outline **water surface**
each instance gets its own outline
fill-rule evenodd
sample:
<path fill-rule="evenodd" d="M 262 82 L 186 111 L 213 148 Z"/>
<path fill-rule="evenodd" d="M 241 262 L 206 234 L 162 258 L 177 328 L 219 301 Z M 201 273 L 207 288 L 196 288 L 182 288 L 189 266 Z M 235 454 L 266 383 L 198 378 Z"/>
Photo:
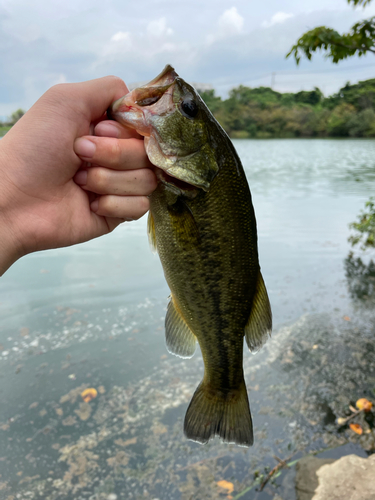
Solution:
<path fill-rule="evenodd" d="M 204 447 L 183 438 L 182 423 L 187 404 L 204 371 L 200 354 L 189 360 L 176 359 L 165 351 L 163 322 L 169 293 L 158 257 L 150 252 L 146 234 L 146 219 L 120 226 L 111 235 L 69 248 L 37 253 L 21 259 L 0 280 L 0 497 L 5 499 L 18 493 L 36 499 L 38 490 L 46 500 L 78 498 L 105 499 L 124 498 L 196 499 L 225 498 L 225 492 L 216 484 L 223 479 L 234 483 L 233 497 L 269 499 L 277 492 L 294 499 L 291 485 L 282 478 L 277 489 L 271 484 L 261 493 L 249 489 L 256 472 L 275 465 L 273 454 L 284 457 L 323 446 L 332 438 L 334 445 L 348 442 L 348 434 L 339 435 L 332 423 L 345 406 L 375 385 L 375 375 L 370 367 L 366 378 L 351 364 L 354 351 L 362 361 L 373 355 L 373 309 L 361 300 L 374 289 L 367 282 L 358 288 L 358 265 L 349 259 L 348 224 L 354 220 L 375 188 L 375 141 L 371 140 L 238 140 L 234 142 L 244 166 L 252 194 L 258 225 L 260 262 L 272 305 L 275 326 L 273 336 L 261 353 L 255 356 L 245 353 L 244 365 L 255 429 L 255 446 L 249 450 L 219 443 L 218 439 Z M 79 394 L 89 386 L 99 390 L 97 399 L 85 404 Z M 357 253 L 363 266 L 360 276 L 374 279 L 368 268 L 369 256 Z M 352 381 L 336 377 L 342 365 L 351 366 Z M 353 330 L 357 340 L 353 345 Z"/>

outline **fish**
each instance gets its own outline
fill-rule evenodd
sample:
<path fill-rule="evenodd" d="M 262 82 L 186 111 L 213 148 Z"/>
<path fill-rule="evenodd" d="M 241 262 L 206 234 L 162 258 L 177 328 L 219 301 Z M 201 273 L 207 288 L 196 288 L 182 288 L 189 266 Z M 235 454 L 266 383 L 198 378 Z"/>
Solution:
<path fill-rule="evenodd" d="M 169 352 L 183 358 L 192 357 L 199 342 L 204 364 L 204 375 L 189 404 L 184 421 L 184 433 L 188 439 L 204 444 L 217 435 L 223 441 L 246 447 L 253 445 L 253 426 L 243 368 L 244 337 L 250 351 L 257 352 L 272 333 L 272 312 L 265 284 L 260 269 L 257 244 L 257 225 L 249 186 L 239 157 L 229 137 L 211 113 L 197 91 L 180 77 L 168 64 L 161 73 L 149 83 L 135 89 L 113 103 L 107 111 L 108 117 L 144 136 L 145 149 L 149 159 L 156 168 L 157 187 L 151 195 L 147 227 L 151 246 L 158 253 L 171 294 L 165 320 L 166 345 Z"/>

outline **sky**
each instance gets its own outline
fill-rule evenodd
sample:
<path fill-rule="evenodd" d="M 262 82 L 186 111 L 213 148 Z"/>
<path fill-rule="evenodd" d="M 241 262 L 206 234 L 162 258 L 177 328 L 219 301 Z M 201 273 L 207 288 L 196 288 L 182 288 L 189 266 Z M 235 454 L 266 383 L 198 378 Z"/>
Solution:
<path fill-rule="evenodd" d="M 303 60 L 298 68 L 292 58 L 285 60 L 285 55 L 304 32 L 317 26 L 326 25 L 341 32 L 346 31 L 358 20 L 375 15 L 375 2 L 366 8 L 353 8 L 344 0 L 242 0 L 238 1 L 210 0 L 173 1 L 165 0 L 32 0 L 0 0 L 0 117 L 8 116 L 18 108 L 28 109 L 48 88 L 57 83 L 83 81 L 111 74 L 119 76 L 127 83 L 149 81 L 157 75 L 166 64 L 172 64 L 181 77 L 188 81 L 211 84 L 218 95 L 226 97 L 230 89 L 241 84 L 253 87 L 273 85 L 274 89 L 281 92 L 308 90 L 318 86 L 326 96 L 334 93 L 348 81 L 353 83 L 375 77 L 375 59 L 373 53 L 361 58 L 355 57 L 334 65 L 319 54 L 314 56 L 312 62 Z"/>

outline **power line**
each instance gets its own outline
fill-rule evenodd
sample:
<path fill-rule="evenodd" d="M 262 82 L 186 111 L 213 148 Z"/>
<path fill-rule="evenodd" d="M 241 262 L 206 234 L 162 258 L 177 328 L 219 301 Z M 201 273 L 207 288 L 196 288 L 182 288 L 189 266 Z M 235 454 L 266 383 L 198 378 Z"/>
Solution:
<path fill-rule="evenodd" d="M 365 65 L 357 65 L 348 67 L 344 67 L 336 68 L 329 70 L 317 70 L 313 71 L 307 70 L 281 70 L 276 72 L 272 72 L 252 77 L 242 82 L 242 86 L 249 82 L 256 81 L 271 77 L 271 88 L 274 84 L 276 73 L 282 75 L 282 74 L 289 75 L 299 75 L 330 74 L 338 72 L 345 71 L 349 72 L 356 69 L 362 69 L 371 67 L 375 69 L 375 64 L 369 64 Z M 220 82 L 219 86 L 227 86 L 238 85 L 238 82 Z"/>

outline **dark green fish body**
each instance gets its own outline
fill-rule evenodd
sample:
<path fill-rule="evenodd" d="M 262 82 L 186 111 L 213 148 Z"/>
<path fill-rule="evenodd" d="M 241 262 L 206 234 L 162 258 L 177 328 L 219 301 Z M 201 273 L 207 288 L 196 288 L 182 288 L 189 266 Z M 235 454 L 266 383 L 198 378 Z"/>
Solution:
<path fill-rule="evenodd" d="M 267 294 L 260 270 L 258 259 L 256 222 L 250 192 L 240 160 L 230 140 L 192 87 L 177 77 L 172 68 L 168 67 L 159 77 L 149 84 L 151 97 L 143 87 L 142 102 L 125 96 L 126 108 L 119 119 L 113 111 L 114 116 L 127 126 L 132 125 L 145 135 L 146 149 L 151 161 L 158 166 L 158 187 L 150 197 L 149 234 L 153 246 L 157 249 L 171 293 L 166 320 L 166 343 L 169 351 L 183 357 L 192 357 L 198 340 L 202 353 L 205 367 L 204 376 L 192 399 L 185 418 L 185 433 L 189 438 L 204 443 L 216 434 L 226 441 L 248 446 L 253 442 L 252 424 L 242 366 L 244 335 L 250 349 L 255 350 L 261 347 L 271 330 L 271 313 Z M 143 95 L 148 99 L 147 107 L 153 108 L 149 116 L 135 117 L 131 103 L 138 104 L 142 111 Z M 170 93 L 163 104 L 155 89 L 162 87 L 161 96 Z M 166 107 L 171 112 L 162 114 Z"/>

